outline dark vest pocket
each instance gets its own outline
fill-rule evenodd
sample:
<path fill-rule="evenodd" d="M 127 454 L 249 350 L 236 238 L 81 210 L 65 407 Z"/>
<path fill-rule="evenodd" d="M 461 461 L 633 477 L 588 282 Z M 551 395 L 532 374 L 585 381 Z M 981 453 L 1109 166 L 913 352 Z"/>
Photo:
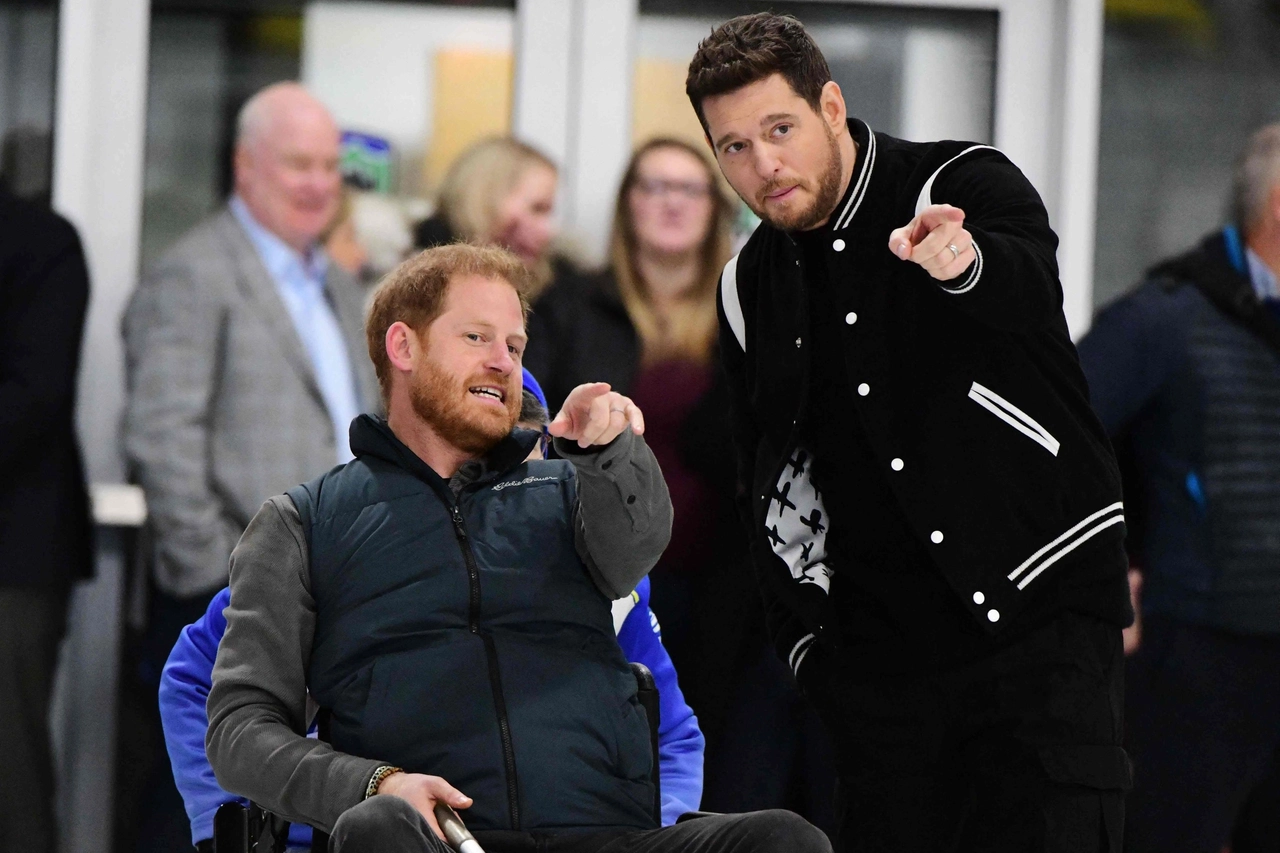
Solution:
<path fill-rule="evenodd" d="M 380 656 L 374 665 L 368 693 L 354 736 L 356 754 L 404 767 L 407 771 L 439 776 L 475 800 L 466 817 L 469 826 L 509 829 L 508 808 L 501 741 L 482 640 L 458 630 L 425 648 Z"/>

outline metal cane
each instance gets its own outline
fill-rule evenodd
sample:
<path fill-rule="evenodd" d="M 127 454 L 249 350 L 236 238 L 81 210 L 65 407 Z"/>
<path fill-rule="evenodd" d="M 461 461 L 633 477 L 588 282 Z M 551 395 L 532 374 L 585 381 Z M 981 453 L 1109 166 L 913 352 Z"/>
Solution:
<path fill-rule="evenodd" d="M 474 838 L 454 809 L 445 803 L 437 801 L 434 807 L 434 813 L 441 829 L 451 847 L 459 853 L 486 853 Z"/>

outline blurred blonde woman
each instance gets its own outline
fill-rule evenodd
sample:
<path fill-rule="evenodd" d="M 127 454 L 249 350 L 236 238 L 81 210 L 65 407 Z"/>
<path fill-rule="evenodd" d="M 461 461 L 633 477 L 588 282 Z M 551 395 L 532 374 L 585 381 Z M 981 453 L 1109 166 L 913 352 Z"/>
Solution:
<path fill-rule="evenodd" d="M 516 253 L 534 273 L 537 289 L 534 296 L 549 285 L 556 271 L 548 254 L 555 234 L 554 209 L 559 170 L 550 159 L 531 146 L 509 137 L 496 137 L 483 140 L 466 149 L 452 164 L 440 186 L 435 214 L 418 226 L 414 237 L 420 249 L 461 240 L 484 244 L 496 243 Z"/>

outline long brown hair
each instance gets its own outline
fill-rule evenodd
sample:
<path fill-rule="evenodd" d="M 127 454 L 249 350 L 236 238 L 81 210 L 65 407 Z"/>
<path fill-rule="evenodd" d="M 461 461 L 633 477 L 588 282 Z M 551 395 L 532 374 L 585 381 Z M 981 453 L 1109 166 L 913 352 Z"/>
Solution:
<path fill-rule="evenodd" d="M 689 143 L 674 138 L 660 137 L 645 142 L 632 155 L 618 193 L 609 251 L 610 262 L 622 300 L 641 341 L 646 361 L 667 357 L 683 357 L 706 363 L 711 357 L 717 332 L 716 293 L 722 268 L 730 257 L 732 205 L 719 185 L 716 168 L 701 151 Z M 712 222 L 700 249 L 700 268 L 696 283 L 665 319 L 659 317 L 653 305 L 650 291 L 639 271 L 637 240 L 629 197 L 639 178 L 639 165 L 650 152 L 668 147 L 686 152 L 704 166 L 710 186 L 712 202 Z"/>

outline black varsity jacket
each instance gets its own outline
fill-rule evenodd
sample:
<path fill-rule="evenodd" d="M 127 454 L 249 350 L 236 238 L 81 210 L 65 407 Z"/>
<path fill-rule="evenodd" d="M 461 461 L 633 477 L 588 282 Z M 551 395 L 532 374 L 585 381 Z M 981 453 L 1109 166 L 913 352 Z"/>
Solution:
<path fill-rule="evenodd" d="M 813 390 L 808 385 L 810 328 L 803 253 L 788 234 L 763 223 L 724 270 L 719 297 L 721 350 L 729 381 L 739 468 L 739 509 L 746 521 L 777 650 L 796 673 L 815 641 L 837 644 L 827 592 L 833 572 L 845 570 L 826 553 L 823 500 L 809 480 L 813 456 L 798 440 L 811 393 L 851 393 L 860 422 L 911 525 L 973 617 L 994 634 L 1010 623 L 1055 573 L 1068 573 L 1091 559 L 1125 572 L 1120 479 L 1109 440 L 1089 404 L 1087 387 L 1064 318 L 1055 255 L 1057 241 L 1037 192 L 1015 166 L 996 149 L 962 142 L 911 143 L 873 132 L 859 120 L 849 121 L 859 152 L 848 192 L 825 227 L 831 239 L 828 267 L 837 306 L 850 388 Z M 916 264 L 899 260 L 888 249 L 889 233 L 931 203 L 948 203 L 963 209 L 978 255 L 970 269 L 952 282 L 937 282 Z M 845 261 L 858 241 L 875 241 L 877 261 L 864 269 Z M 1123 596 L 1123 579 L 1104 588 Z"/>

